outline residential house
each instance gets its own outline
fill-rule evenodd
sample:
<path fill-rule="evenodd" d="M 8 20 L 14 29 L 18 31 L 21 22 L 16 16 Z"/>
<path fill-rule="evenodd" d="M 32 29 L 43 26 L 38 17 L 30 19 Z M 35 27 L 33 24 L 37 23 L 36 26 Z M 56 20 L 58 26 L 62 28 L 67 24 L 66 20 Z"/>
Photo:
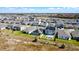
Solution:
<path fill-rule="evenodd" d="M 26 29 L 26 26 L 20 25 L 20 31 L 22 31 Z"/>
<path fill-rule="evenodd" d="M 74 29 L 79 30 L 79 25 L 74 25 Z"/>
<path fill-rule="evenodd" d="M 74 26 L 71 24 L 65 24 L 64 27 L 66 29 L 74 29 Z"/>
<path fill-rule="evenodd" d="M 55 23 L 48 23 L 48 26 L 55 27 Z"/>
<path fill-rule="evenodd" d="M 60 20 L 56 21 L 56 27 L 61 29 L 62 28 L 64 27 L 64 22 Z"/>
<path fill-rule="evenodd" d="M 6 29 L 16 30 L 20 30 L 20 25 L 14 24 L 10 24 L 8 25 L 7 25 Z"/>
<path fill-rule="evenodd" d="M 41 22 L 39 25 L 39 26 L 46 27 L 48 26 L 48 23 L 46 22 Z"/>
<path fill-rule="evenodd" d="M 56 31 L 55 27 L 53 27 L 47 26 L 45 30 L 44 29 L 44 33 L 47 37 L 51 38 L 55 36 L 55 31 Z"/>
<path fill-rule="evenodd" d="M 39 35 L 43 33 L 43 29 L 41 28 L 39 28 L 35 26 L 30 26 L 32 27 L 25 27 L 27 28 L 22 31 L 26 33 L 28 34 L 37 35 Z"/>
<path fill-rule="evenodd" d="M 79 31 L 75 31 L 71 32 L 71 35 L 72 39 L 79 41 Z"/>
<path fill-rule="evenodd" d="M 76 19 L 77 25 L 79 25 L 79 19 Z"/>
<path fill-rule="evenodd" d="M 6 25 L 0 24 L 0 30 L 2 30 L 6 29 Z"/>
<path fill-rule="evenodd" d="M 24 25 L 28 25 L 29 23 L 29 21 L 28 20 L 25 20 L 21 21 L 21 24 Z"/>
<path fill-rule="evenodd" d="M 75 19 L 69 19 L 67 23 L 68 24 L 76 25 L 77 23 Z"/>
<path fill-rule="evenodd" d="M 11 29 L 12 27 L 12 23 L 11 25 L 7 25 L 6 28 L 7 29 Z"/>
<path fill-rule="evenodd" d="M 70 33 L 67 32 L 63 30 L 58 30 L 57 33 L 57 37 L 61 39 L 63 39 L 70 40 L 71 38 L 71 37 Z"/>
<path fill-rule="evenodd" d="M 74 26 L 71 24 L 65 24 L 64 26 L 64 30 L 67 32 L 72 33 L 70 32 L 75 31 Z"/>

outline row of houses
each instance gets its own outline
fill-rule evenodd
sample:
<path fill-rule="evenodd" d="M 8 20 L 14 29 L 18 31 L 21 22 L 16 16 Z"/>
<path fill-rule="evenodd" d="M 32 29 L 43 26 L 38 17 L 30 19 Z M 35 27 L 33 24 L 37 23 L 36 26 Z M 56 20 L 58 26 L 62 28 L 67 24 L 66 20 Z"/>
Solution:
<path fill-rule="evenodd" d="M 28 26 L 16 25 L 18 24 L 14 25 L 6 25 L 0 24 L 0 30 L 9 29 L 14 30 L 18 30 L 24 32 L 28 34 L 37 35 L 43 34 L 50 38 L 55 37 L 56 34 L 58 38 L 64 39 L 68 40 L 73 39 L 79 40 L 79 31 L 77 31 L 73 29 L 57 29 L 56 27 L 52 27 L 50 26 L 44 27 L 32 26 Z"/>
<path fill-rule="evenodd" d="M 77 41 L 79 39 L 75 37 L 79 37 L 79 35 L 78 30 L 76 35 L 76 31 L 73 29 L 58 29 L 57 31 L 55 27 L 47 26 L 49 27 L 44 27 L 30 26 L 26 26 L 28 27 L 23 26 L 19 25 L 21 26 L 17 25 L 8 25 L 6 28 L 8 29 L 17 30 L 24 32 L 28 34 L 37 35 L 43 34 L 50 38 L 53 37 L 55 37 L 56 32 L 57 34 L 58 39 L 59 38 L 68 40 L 76 38 Z M 1 29 L 5 29 L 3 28 L 5 27 L 1 28 Z M 74 35 L 73 33 L 74 31 Z M 7 27 L 8 27 L 9 28 L 7 28 Z"/>
<path fill-rule="evenodd" d="M 79 41 L 79 29 L 78 31 L 76 30 L 70 30 L 66 29 L 68 30 L 58 30 L 56 36 L 58 38 L 67 40 L 71 40 L 71 39 Z"/>
<path fill-rule="evenodd" d="M 1 26 L 4 24 L 0 25 L 0 28 L 1 30 L 6 29 L 10 29 L 16 31 L 16 30 L 24 32 L 28 34 L 37 35 L 44 34 L 48 36 L 48 35 L 53 36 L 55 35 L 55 27 L 47 26 L 49 27 L 44 27 L 32 26 L 25 26 L 14 24 L 10 24 L 5 26 Z"/>
<path fill-rule="evenodd" d="M 77 31 L 73 29 L 58 29 L 58 31 L 56 27 L 47 26 L 49 27 L 44 27 L 30 26 L 26 26 L 28 27 L 16 25 L 14 26 L 10 26 L 9 29 L 22 31 L 23 32 L 29 34 L 35 35 L 39 35 L 43 34 L 50 38 L 54 38 L 56 34 L 58 39 L 59 38 L 69 40 L 74 39 L 79 40 L 79 31 Z M 5 27 L 1 28 L 0 26 L 0 29 L 5 29 L 3 28 Z"/>
<path fill-rule="evenodd" d="M 28 34 L 37 35 L 43 34 L 47 36 L 48 37 L 55 37 L 56 34 L 58 38 L 67 39 L 67 40 L 74 39 L 79 40 L 78 36 L 79 38 L 79 32 L 78 34 L 79 31 L 74 30 L 77 29 L 79 29 L 78 22 L 79 24 L 79 20 L 75 20 L 71 19 L 73 20 L 69 19 L 65 20 L 67 19 L 61 19 L 57 18 L 56 20 L 52 18 L 41 20 L 43 19 L 39 19 L 28 16 L 30 17 L 28 19 L 20 20 L 14 20 L 16 21 L 12 20 L 6 20 L 5 19 L 4 24 L 8 22 L 9 22 L 9 25 L 5 26 L 0 25 L 0 29 L 3 29 L 1 30 L 5 29 L 18 30 L 24 32 Z M 24 26 L 26 25 L 32 25 L 30 26 Z"/>
<path fill-rule="evenodd" d="M 67 19 L 57 18 L 53 18 L 43 19 L 35 18 L 31 16 L 15 16 L 17 17 L 13 16 L 9 17 L 11 16 L 6 17 L 8 16 L 4 17 L 3 16 L 1 20 L 0 21 L 1 23 L 5 23 L 14 24 L 26 25 L 39 26 L 44 26 L 45 27 L 49 25 L 52 26 L 52 25 L 58 27 L 59 28 L 63 28 L 65 24 L 72 25 L 77 25 L 78 27 L 79 23 L 79 19 Z M 20 19 L 21 19 L 21 20 L 20 21 Z"/>

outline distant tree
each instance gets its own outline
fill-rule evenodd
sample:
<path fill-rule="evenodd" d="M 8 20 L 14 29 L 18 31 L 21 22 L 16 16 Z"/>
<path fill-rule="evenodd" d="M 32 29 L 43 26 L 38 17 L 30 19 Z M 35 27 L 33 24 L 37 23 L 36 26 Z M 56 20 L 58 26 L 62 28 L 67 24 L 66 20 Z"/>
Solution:
<path fill-rule="evenodd" d="M 56 41 L 57 35 L 57 34 L 56 32 L 54 39 L 54 41 Z"/>
<path fill-rule="evenodd" d="M 54 37 L 54 41 L 56 41 L 56 37 Z"/>

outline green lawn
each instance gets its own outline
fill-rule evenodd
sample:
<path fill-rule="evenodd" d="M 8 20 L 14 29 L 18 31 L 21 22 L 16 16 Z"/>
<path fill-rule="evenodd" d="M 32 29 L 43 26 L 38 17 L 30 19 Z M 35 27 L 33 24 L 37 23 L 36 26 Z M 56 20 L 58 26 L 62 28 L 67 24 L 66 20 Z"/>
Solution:
<path fill-rule="evenodd" d="M 28 34 L 24 33 L 20 31 L 14 31 L 13 34 L 17 36 L 21 36 L 30 38 L 34 38 L 35 36 Z"/>
<path fill-rule="evenodd" d="M 67 40 L 61 39 L 57 39 L 57 42 L 59 42 L 68 44 L 72 44 L 78 46 L 79 46 L 79 42 L 75 40 Z"/>

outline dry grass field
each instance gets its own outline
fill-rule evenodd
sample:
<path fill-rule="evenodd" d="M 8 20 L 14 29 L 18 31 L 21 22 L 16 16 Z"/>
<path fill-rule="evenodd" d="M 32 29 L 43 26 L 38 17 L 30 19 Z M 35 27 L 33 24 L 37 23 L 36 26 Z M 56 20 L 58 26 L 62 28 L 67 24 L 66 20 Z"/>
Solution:
<path fill-rule="evenodd" d="M 36 36 L 31 35 L 27 34 L 25 34 L 19 31 L 5 30 L 0 30 L 0 51 L 76 51 L 74 50 L 79 51 L 79 42 L 73 41 L 72 40 L 70 41 L 63 40 L 57 39 L 54 43 L 53 39 L 47 39 L 39 38 L 39 36 L 37 36 L 37 41 L 35 42 L 32 41 L 34 40 Z M 60 48 L 59 47 L 63 44 L 65 44 L 65 48 L 64 49 Z"/>

